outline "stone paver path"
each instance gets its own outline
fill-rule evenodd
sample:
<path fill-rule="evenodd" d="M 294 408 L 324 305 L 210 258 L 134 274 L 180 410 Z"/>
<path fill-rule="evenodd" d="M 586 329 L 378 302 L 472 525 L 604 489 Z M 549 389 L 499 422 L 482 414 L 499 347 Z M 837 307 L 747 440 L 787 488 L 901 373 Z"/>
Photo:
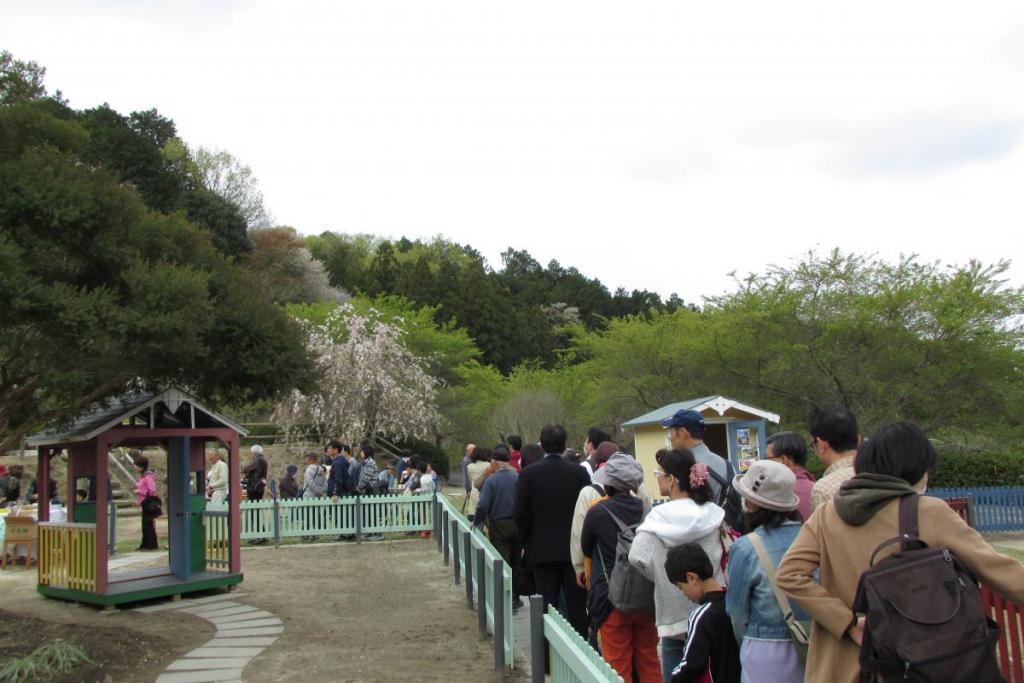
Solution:
<path fill-rule="evenodd" d="M 282 621 L 270 612 L 238 601 L 245 593 L 232 593 L 139 608 L 139 612 L 180 611 L 206 619 L 215 625 L 217 632 L 210 641 L 174 662 L 157 679 L 157 683 L 214 683 L 242 680 L 242 671 L 248 663 L 275 642 L 284 629 Z"/>

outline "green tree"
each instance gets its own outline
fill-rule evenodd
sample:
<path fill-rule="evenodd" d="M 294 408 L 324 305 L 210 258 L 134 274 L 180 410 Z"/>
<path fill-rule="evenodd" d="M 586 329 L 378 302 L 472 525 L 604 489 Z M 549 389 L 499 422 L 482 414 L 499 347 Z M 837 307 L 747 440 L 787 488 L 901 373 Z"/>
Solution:
<path fill-rule="evenodd" d="M 33 61 L 17 61 L 9 51 L 3 49 L 0 53 L 0 106 L 29 101 L 44 97 L 46 93 L 44 82 L 46 69 Z"/>
<path fill-rule="evenodd" d="M 179 383 L 214 401 L 266 401 L 308 381 L 310 368 L 300 329 L 283 311 L 256 297 L 257 286 L 250 274 L 232 264 L 214 249 L 208 236 L 179 213 L 164 215 L 149 208 L 134 188 L 121 183 L 121 171 L 82 162 L 77 152 L 88 148 L 89 133 L 29 102 L 5 108 L 0 115 L 0 284 L 0 449 L 11 447 L 46 423 L 66 419 L 95 401 L 130 386 Z"/>
<path fill-rule="evenodd" d="M 241 214 L 249 229 L 270 227 L 273 220 L 264 203 L 264 198 L 257 179 L 251 168 L 225 150 L 214 150 L 198 147 L 193 154 L 193 167 L 197 183 L 212 191 L 235 206 Z"/>

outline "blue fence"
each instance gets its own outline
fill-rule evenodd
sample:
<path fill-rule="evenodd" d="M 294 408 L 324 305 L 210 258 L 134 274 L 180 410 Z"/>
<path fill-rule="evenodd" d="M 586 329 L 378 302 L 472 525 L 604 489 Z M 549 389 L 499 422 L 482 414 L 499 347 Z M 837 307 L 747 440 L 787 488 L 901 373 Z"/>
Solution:
<path fill-rule="evenodd" d="M 1017 532 L 1024 531 L 1024 487 L 975 487 L 971 488 L 944 488 L 930 489 L 927 494 L 947 500 L 953 498 L 969 498 L 969 510 L 973 525 L 979 532 Z"/>

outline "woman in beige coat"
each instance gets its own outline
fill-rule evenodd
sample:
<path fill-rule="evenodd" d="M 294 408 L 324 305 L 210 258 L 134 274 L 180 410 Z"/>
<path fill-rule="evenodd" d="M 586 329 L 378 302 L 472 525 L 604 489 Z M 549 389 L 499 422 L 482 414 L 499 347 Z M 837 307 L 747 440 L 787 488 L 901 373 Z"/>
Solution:
<path fill-rule="evenodd" d="M 861 573 L 868 568 L 871 555 L 881 543 L 898 536 L 898 502 L 901 497 L 925 490 L 928 472 L 934 468 L 938 455 L 921 430 L 909 423 L 898 423 L 879 432 L 862 446 L 855 462 L 856 476 L 844 484 L 836 498 L 818 508 L 803 527 L 778 568 L 777 582 L 814 620 L 805 678 L 808 683 L 846 683 L 857 680 L 860 672 L 858 657 L 864 625 L 863 616 L 854 623 L 852 607 Z M 1024 563 L 996 552 L 977 532 L 969 527 L 943 500 L 923 496 L 919 503 L 919 537 L 931 547 L 951 549 L 975 575 L 997 593 L 1019 603 L 1024 602 Z M 814 572 L 820 569 L 820 580 L 814 580 Z"/>

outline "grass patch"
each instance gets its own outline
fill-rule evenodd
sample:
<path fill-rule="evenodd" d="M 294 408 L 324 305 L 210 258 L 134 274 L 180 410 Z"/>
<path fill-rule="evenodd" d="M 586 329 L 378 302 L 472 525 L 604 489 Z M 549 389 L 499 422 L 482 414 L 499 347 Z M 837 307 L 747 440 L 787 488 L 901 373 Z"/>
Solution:
<path fill-rule="evenodd" d="M 57 640 L 40 647 L 27 656 L 9 659 L 0 669 L 0 683 L 24 683 L 30 681 L 50 680 L 57 674 L 70 673 L 79 663 L 95 664 L 80 648 L 64 640 Z"/>

